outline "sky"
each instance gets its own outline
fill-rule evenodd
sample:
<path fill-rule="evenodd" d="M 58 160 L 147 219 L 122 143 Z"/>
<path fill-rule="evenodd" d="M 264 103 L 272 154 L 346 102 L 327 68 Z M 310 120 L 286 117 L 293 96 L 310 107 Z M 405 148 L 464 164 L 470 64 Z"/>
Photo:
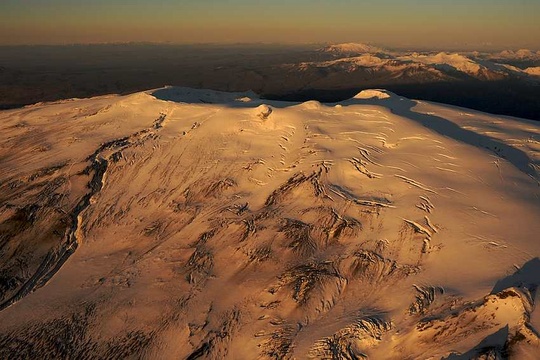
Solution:
<path fill-rule="evenodd" d="M 523 48 L 540 49 L 540 0 L 315 0 L 61 0 L 0 0 L 0 45 L 27 44 L 57 44 L 125 42 L 194 43 L 320 43 L 362 42 L 396 47 Z"/>

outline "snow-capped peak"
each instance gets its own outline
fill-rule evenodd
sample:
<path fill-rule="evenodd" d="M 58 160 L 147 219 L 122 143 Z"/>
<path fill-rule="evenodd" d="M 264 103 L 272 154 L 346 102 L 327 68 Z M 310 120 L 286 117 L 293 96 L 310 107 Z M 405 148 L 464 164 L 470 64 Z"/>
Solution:
<path fill-rule="evenodd" d="M 343 43 L 341 44 L 337 44 L 331 45 L 322 49 L 322 51 L 331 53 L 340 54 L 355 54 L 372 53 L 383 52 L 383 49 L 368 44 L 358 43 Z"/>
<path fill-rule="evenodd" d="M 435 55 L 427 54 L 420 54 L 414 53 L 409 56 L 400 57 L 401 60 L 410 60 L 421 63 L 425 64 L 434 65 L 448 65 L 459 71 L 461 71 L 469 74 L 476 75 L 483 69 L 483 67 L 469 58 L 463 55 L 456 53 L 451 53 L 441 52 Z"/>

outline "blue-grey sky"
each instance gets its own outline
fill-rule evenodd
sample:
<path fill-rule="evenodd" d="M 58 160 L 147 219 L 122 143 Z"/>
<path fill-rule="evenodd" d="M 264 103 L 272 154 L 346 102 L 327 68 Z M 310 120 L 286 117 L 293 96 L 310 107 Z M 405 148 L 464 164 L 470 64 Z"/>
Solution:
<path fill-rule="evenodd" d="M 62 0 L 0 0 L 0 44 L 48 44 L 116 42 L 237 43 L 269 42 L 280 43 L 365 42 L 391 46 L 444 47 L 472 47 L 490 44 L 494 47 L 525 47 L 540 48 L 540 0 L 300 0 Z"/>

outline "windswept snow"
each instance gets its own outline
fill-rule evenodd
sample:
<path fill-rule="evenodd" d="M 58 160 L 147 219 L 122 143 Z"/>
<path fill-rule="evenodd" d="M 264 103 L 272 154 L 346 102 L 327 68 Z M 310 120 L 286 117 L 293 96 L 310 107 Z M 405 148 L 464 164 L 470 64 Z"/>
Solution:
<path fill-rule="evenodd" d="M 0 358 L 133 358 L 228 359 L 385 358 L 502 358 L 508 355 L 533 360 L 540 351 L 540 315 L 535 306 L 540 269 L 540 123 L 487 114 L 461 108 L 408 99 L 381 89 L 363 91 L 347 101 L 329 105 L 314 101 L 291 103 L 262 100 L 252 93 L 232 93 L 169 87 L 130 95 L 60 101 L 0 112 Z M 469 64 L 465 58 L 442 54 L 421 61 Z"/>

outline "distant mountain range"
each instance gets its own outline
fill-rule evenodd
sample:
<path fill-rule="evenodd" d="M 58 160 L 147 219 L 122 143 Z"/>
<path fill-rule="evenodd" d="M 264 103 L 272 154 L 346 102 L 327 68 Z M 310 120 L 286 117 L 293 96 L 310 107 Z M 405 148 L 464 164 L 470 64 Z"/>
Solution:
<path fill-rule="evenodd" d="M 225 91 L 253 91 L 266 99 L 292 101 L 305 101 L 314 99 L 324 102 L 337 102 L 350 98 L 362 90 L 373 88 L 383 88 L 407 97 L 456 105 L 494 113 L 540 120 L 540 52 L 525 49 L 496 52 L 448 52 L 387 49 L 369 44 L 346 43 L 323 46 L 294 46 L 262 45 L 244 46 L 202 45 L 194 46 L 133 44 L 90 46 L 16 47 L 0 48 L 0 109 L 7 109 L 40 102 L 71 98 L 82 98 L 113 93 L 123 94 L 170 85 Z"/>
<path fill-rule="evenodd" d="M 329 77 L 336 81 L 335 77 L 342 77 L 343 81 L 335 82 L 341 84 L 345 83 L 357 84 L 361 81 L 384 80 L 394 82 L 427 82 L 476 79 L 483 80 L 526 79 L 531 81 L 540 82 L 540 67 L 534 66 L 523 68 L 507 63 L 511 60 L 540 61 L 540 52 L 534 52 L 530 50 L 506 51 L 493 54 L 480 53 L 416 52 L 392 51 L 365 44 L 348 43 L 327 46 L 317 51 L 326 57 L 321 60 L 282 65 L 286 69 L 299 74 L 303 77 L 317 77 L 322 81 Z"/>

